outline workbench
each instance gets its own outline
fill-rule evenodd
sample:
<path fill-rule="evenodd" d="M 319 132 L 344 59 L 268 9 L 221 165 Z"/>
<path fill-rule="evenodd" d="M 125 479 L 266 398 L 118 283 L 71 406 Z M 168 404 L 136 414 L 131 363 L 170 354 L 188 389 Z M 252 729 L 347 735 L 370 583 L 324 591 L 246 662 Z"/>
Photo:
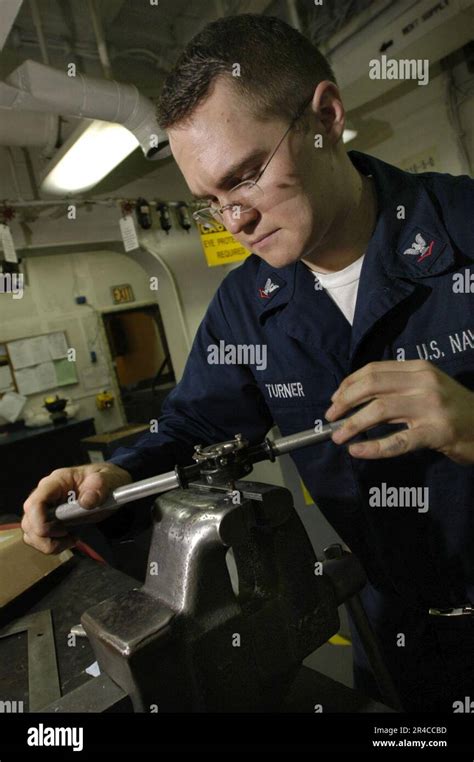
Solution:
<path fill-rule="evenodd" d="M 0 472 L 0 514 L 4 513 L 21 515 L 23 502 L 36 486 L 39 480 L 57 468 L 81 464 L 85 461 L 81 445 L 81 438 L 95 434 L 94 418 L 78 419 L 72 418 L 63 423 L 39 427 L 6 429 L 0 432 L 0 454 L 2 465 Z"/>

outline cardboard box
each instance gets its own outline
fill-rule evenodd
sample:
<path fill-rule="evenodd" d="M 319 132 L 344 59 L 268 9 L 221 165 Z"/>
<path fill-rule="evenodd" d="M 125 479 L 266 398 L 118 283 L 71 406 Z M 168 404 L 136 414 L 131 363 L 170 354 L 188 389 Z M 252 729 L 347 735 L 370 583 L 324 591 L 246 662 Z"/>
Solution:
<path fill-rule="evenodd" d="M 4 606 L 47 575 L 71 558 L 73 552 L 66 550 L 58 555 L 46 555 L 24 543 L 22 538 L 23 534 L 21 528 L 5 529 L 0 528 L 0 607 Z"/>

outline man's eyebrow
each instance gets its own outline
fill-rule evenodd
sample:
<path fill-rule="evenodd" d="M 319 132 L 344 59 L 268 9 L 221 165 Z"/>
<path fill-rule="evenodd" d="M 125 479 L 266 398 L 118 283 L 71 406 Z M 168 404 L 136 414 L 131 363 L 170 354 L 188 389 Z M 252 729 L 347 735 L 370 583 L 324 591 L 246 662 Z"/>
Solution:
<path fill-rule="evenodd" d="M 256 161 L 263 158 L 267 152 L 263 149 L 256 149 L 245 157 L 241 159 L 229 168 L 216 184 L 216 189 L 225 189 L 231 180 L 235 179 L 238 174 L 244 169 Z M 197 200 L 203 200 L 208 199 L 209 195 L 202 196 L 192 193 L 193 197 Z"/>

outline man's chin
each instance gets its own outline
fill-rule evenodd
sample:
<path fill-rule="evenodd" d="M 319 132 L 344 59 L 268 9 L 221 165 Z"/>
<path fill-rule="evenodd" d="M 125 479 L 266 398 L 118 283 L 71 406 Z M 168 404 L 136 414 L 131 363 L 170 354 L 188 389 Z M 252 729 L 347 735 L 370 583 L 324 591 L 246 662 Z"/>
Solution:
<path fill-rule="evenodd" d="M 254 252 L 269 265 L 277 269 L 291 265 L 298 261 L 300 258 L 299 252 L 278 251 L 277 248 L 275 251 L 262 253 Z"/>

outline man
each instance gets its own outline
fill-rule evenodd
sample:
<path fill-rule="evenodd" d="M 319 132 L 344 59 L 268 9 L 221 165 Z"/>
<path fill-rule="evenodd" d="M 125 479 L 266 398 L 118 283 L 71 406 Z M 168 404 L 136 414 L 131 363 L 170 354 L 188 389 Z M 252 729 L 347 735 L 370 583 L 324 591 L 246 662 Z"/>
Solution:
<path fill-rule="evenodd" d="M 346 153 L 342 139 L 346 114 L 329 64 L 303 36 L 275 18 L 244 14 L 209 24 L 188 46 L 165 83 L 159 106 L 159 119 L 169 136 L 172 152 L 193 194 L 205 199 L 198 220 L 217 219 L 254 254 L 226 277 L 211 303 L 199 329 L 181 382 L 166 400 L 157 434 L 146 434 L 135 446 L 119 450 L 108 463 L 60 470 L 43 479 L 25 503 L 24 540 L 46 552 L 57 552 L 74 541 L 55 525 L 45 523 L 45 508 L 75 490 L 86 508 L 100 504 L 112 488 L 189 462 L 194 444 L 222 441 L 240 432 L 253 443 L 261 441 L 274 422 L 284 435 L 349 415 L 351 420 L 328 442 L 293 453 L 293 459 L 316 504 L 362 562 L 370 579 L 363 600 L 406 710 L 453 710 L 453 702 L 473 694 L 474 600 L 474 311 L 468 285 L 474 256 L 472 221 L 474 182 L 468 178 L 430 173 L 414 176 L 357 151 Z M 377 690 L 358 640 L 354 635 L 355 685 L 377 697 Z M 238 347 L 253 347 L 263 363 L 238 363 Z M 216 362 L 215 347 L 234 348 L 223 363 Z"/>

